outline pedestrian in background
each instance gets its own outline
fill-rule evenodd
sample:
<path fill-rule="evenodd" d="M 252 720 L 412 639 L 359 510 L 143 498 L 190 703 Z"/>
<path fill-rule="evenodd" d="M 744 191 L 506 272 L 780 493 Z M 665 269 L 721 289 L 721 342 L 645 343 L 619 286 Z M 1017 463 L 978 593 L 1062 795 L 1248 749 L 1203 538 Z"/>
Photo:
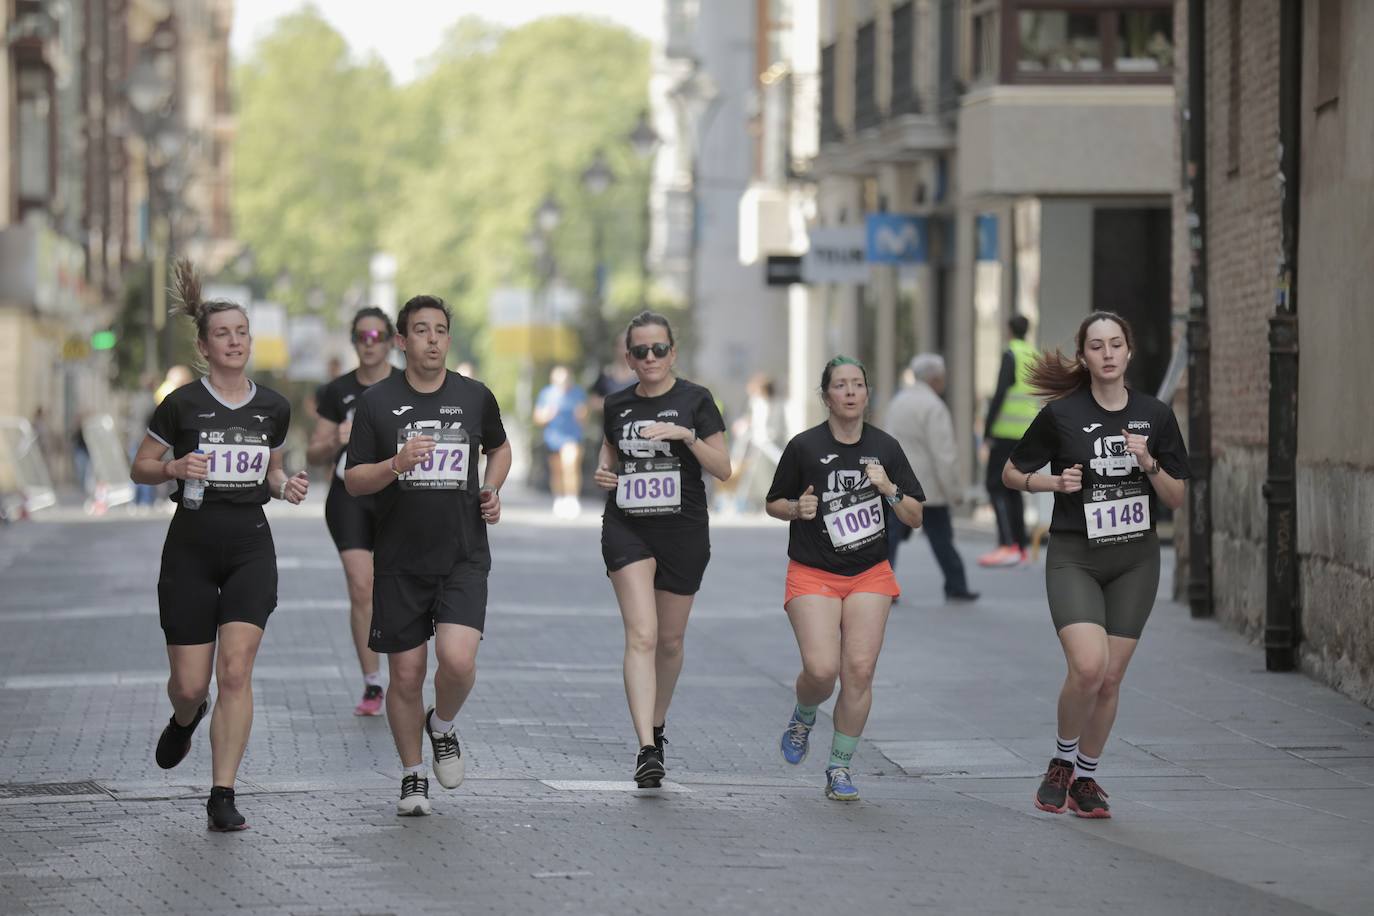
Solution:
<path fill-rule="evenodd" d="M 958 453 L 950 410 L 942 399 L 946 386 L 946 372 L 943 357 L 933 353 L 922 353 L 910 361 L 911 384 L 898 392 L 889 403 L 883 426 L 900 444 L 926 493 L 922 526 L 944 578 L 944 593 L 947 601 L 963 602 L 976 600 L 979 596 L 969 590 L 963 561 L 954 543 L 951 508 L 961 502 L 961 486 L 957 463 Z M 889 558 L 895 569 L 898 546 L 909 537 L 912 530 L 893 512 L 889 519 Z"/>
<path fill-rule="evenodd" d="M 550 372 L 550 383 L 539 393 L 533 412 L 533 422 L 543 428 L 543 439 L 547 450 L 554 514 L 562 518 L 574 518 L 580 515 L 581 464 L 583 452 L 583 427 L 588 411 L 586 392 L 573 382 L 569 368 L 557 364 Z"/>
<path fill-rule="evenodd" d="M 986 567 L 1005 567 L 1018 565 L 1026 561 L 1028 540 L 1025 529 L 1023 500 L 1020 492 L 1007 488 L 1002 481 L 1002 469 L 1016 444 L 1026 432 L 1039 409 L 1039 402 L 1028 382 L 1031 367 L 1039 352 L 1025 340 L 1029 329 L 1028 319 L 1022 315 L 1013 315 L 1007 323 L 1010 336 L 1007 350 L 1003 353 L 996 390 L 988 406 L 984 436 L 986 468 L 986 487 L 995 516 L 999 548 L 979 558 L 979 565 Z"/>
<path fill-rule="evenodd" d="M 733 490 L 734 507 L 740 511 L 762 503 L 786 441 L 786 422 L 784 406 L 778 397 L 773 379 L 765 373 L 756 373 L 746 384 L 747 404 L 745 411 L 732 426 L 736 454 L 732 455 L 732 465 L 738 469 Z"/>

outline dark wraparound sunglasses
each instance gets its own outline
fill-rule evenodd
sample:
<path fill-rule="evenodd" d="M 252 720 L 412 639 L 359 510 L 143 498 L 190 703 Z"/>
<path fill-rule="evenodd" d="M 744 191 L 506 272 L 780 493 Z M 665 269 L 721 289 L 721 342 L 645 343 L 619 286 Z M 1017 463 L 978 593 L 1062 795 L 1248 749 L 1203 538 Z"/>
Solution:
<path fill-rule="evenodd" d="M 642 360 L 646 358 L 651 350 L 655 357 L 660 359 L 664 358 L 670 353 L 672 348 L 670 344 L 660 342 L 649 345 L 637 345 L 629 347 L 628 351 L 633 358 L 637 360 Z"/>
<path fill-rule="evenodd" d="M 353 339 L 356 344 L 366 344 L 380 342 L 386 339 L 387 335 L 384 330 L 371 329 L 373 330 L 365 330 L 355 333 Z"/>

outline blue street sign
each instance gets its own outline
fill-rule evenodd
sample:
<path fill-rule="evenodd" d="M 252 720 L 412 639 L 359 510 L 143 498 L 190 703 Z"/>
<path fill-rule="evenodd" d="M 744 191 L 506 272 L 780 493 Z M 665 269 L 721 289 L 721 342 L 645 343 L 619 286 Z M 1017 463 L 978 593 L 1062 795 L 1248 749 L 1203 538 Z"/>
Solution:
<path fill-rule="evenodd" d="M 999 243 L 998 218 L 996 214 L 990 213 L 982 213 L 977 215 L 976 222 L 976 232 L 977 240 L 976 253 L 978 261 L 999 261 Z"/>
<path fill-rule="evenodd" d="M 915 264 L 928 262 L 928 229 L 926 217 L 908 214 L 885 213 L 867 215 L 867 259 L 868 263 L 893 264 Z"/>

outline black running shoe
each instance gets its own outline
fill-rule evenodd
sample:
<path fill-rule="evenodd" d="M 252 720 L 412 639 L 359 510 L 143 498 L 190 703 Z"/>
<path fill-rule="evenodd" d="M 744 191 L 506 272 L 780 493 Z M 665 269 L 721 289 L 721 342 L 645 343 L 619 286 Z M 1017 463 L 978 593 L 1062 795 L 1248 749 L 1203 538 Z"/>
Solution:
<path fill-rule="evenodd" d="M 215 832 L 231 832 L 243 830 L 248 828 L 245 818 L 236 810 L 234 788 L 212 787 L 207 804 L 208 829 Z"/>
<path fill-rule="evenodd" d="M 658 752 L 660 760 L 664 762 L 666 767 L 666 760 L 664 748 L 667 743 L 665 733 L 666 722 L 665 725 L 655 726 L 653 728 L 654 745 Z"/>
<path fill-rule="evenodd" d="M 659 788 L 665 773 L 662 756 L 658 749 L 652 745 L 646 745 L 640 749 L 637 759 L 637 764 L 634 778 L 638 788 Z"/>
<path fill-rule="evenodd" d="M 1068 808 L 1077 817 L 1099 819 L 1111 817 L 1110 807 L 1106 800 L 1108 794 L 1090 777 L 1080 777 L 1074 780 L 1068 791 Z"/>
<path fill-rule="evenodd" d="M 397 805 L 397 815 L 406 817 L 413 816 L 425 816 L 430 815 L 432 810 L 430 800 L 428 796 L 428 779 L 418 774 L 408 773 L 402 778 L 401 795 Z"/>
<path fill-rule="evenodd" d="M 1038 809 L 1052 813 L 1063 813 L 1066 809 L 1066 800 L 1074 770 L 1074 763 L 1060 758 L 1052 758 L 1035 796 L 1035 805 Z"/>
<path fill-rule="evenodd" d="M 185 726 L 178 724 L 174 713 L 160 737 L 156 748 L 155 757 L 158 766 L 164 769 L 175 768 L 191 751 L 193 734 L 208 709 L 208 697 L 200 706 L 192 722 Z"/>

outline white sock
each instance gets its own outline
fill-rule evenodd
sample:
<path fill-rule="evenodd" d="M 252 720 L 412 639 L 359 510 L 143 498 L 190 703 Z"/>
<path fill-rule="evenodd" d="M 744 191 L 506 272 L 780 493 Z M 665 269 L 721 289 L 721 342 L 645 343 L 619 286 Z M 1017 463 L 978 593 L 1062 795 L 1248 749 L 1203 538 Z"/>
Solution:
<path fill-rule="evenodd" d="M 1075 737 L 1071 739 L 1067 739 L 1057 736 L 1055 757 L 1070 762 L 1074 761 L 1078 751 L 1079 738 Z"/>
<path fill-rule="evenodd" d="M 437 709 L 429 718 L 427 725 L 433 734 L 440 735 L 446 734 L 454 730 L 455 720 L 442 720 L 437 714 Z"/>
<path fill-rule="evenodd" d="M 1100 757 L 1089 757 L 1085 755 L 1081 751 L 1076 754 L 1076 762 L 1074 775 L 1075 779 L 1084 777 L 1089 778 L 1095 778 L 1095 774 L 1099 763 Z"/>
<path fill-rule="evenodd" d="M 410 775 L 416 775 L 423 776 L 427 770 L 422 762 L 412 766 L 403 766 L 403 776 Z"/>
<path fill-rule="evenodd" d="M 380 671 L 378 671 L 371 673 L 364 675 L 365 686 L 382 686 L 382 677 Z"/>

